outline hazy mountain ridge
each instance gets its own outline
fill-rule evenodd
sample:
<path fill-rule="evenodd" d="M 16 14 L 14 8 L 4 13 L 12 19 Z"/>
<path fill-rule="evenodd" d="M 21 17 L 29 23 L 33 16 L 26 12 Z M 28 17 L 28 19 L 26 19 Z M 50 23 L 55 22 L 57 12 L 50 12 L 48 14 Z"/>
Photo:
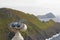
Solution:
<path fill-rule="evenodd" d="M 50 18 L 55 18 L 55 15 L 52 13 L 50 12 L 45 15 L 38 15 L 37 17 L 41 19 Z"/>
<path fill-rule="evenodd" d="M 18 21 L 22 20 L 23 23 L 27 24 L 28 28 L 26 32 L 21 32 L 25 40 L 45 40 L 45 39 L 50 37 L 55 34 L 60 32 L 60 23 L 56 23 L 52 20 L 50 20 L 47 22 L 42 22 L 35 16 L 31 14 L 27 14 L 23 12 L 11 9 L 7 8 L 0 8 L 0 40 L 12 40 L 8 37 L 8 33 L 11 32 L 8 28 L 10 26 L 8 24 L 11 22 Z"/>

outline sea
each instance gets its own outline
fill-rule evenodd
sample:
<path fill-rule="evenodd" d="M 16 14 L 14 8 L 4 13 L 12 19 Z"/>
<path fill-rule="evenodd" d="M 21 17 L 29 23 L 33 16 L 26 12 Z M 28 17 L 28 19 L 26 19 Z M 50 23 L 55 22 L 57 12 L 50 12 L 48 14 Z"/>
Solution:
<path fill-rule="evenodd" d="M 42 21 L 49 21 L 51 19 L 55 21 L 56 22 L 60 22 L 60 17 L 55 17 L 57 18 L 49 18 L 39 19 Z"/>
<path fill-rule="evenodd" d="M 59 22 L 60 24 L 60 17 L 55 17 L 57 18 L 51 18 L 39 19 L 42 21 L 49 21 L 51 19 L 55 21 L 55 22 Z M 44 40 L 60 40 L 60 33 L 59 33 L 55 35 L 54 35 L 50 38 Z"/>

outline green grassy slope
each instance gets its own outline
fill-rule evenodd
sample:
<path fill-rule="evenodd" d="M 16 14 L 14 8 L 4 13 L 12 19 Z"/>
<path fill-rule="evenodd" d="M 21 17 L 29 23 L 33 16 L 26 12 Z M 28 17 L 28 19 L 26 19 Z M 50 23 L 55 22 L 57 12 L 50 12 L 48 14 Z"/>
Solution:
<path fill-rule="evenodd" d="M 10 32 L 9 28 L 8 30 L 9 24 L 10 22 L 23 20 L 23 22 L 27 24 L 28 28 L 27 31 L 23 32 L 21 32 L 25 39 L 26 40 L 37 40 L 37 37 L 40 37 L 38 35 L 42 34 L 41 33 L 41 30 L 45 30 L 53 26 L 55 23 L 53 20 L 51 20 L 47 22 L 42 22 L 35 16 L 31 14 L 27 14 L 23 12 L 11 9 L 7 8 L 0 8 L 0 40 L 8 40 L 8 32 Z"/>

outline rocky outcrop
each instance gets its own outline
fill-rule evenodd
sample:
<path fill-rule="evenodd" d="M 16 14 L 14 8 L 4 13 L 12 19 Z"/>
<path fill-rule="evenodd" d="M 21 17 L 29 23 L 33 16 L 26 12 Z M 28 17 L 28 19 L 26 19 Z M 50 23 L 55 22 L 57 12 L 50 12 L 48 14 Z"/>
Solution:
<path fill-rule="evenodd" d="M 11 38 L 15 35 L 12 31 L 8 29 L 10 21 L 11 22 L 20 21 L 20 20 L 27 25 L 28 29 L 27 27 L 27 31 L 23 32 L 21 32 L 21 33 L 25 40 L 46 40 L 44 39 L 49 38 L 56 34 L 60 32 L 60 23 L 57 23 L 52 20 L 51 20 L 47 22 L 41 22 L 36 16 L 24 13 L 24 12 L 19 11 L 7 8 L 0 8 L 0 39 L 3 40 L 11 40 Z M 9 34 L 10 31 L 12 34 Z"/>

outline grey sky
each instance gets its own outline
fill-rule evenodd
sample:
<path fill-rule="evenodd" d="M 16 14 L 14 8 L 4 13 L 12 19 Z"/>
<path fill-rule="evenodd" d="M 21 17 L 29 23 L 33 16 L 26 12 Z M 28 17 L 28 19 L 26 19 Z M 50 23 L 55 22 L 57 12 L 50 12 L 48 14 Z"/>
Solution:
<path fill-rule="evenodd" d="M 28 13 L 30 13 L 36 15 L 43 15 L 49 12 L 51 12 L 55 14 L 56 15 L 60 15 L 60 0 L 0 0 L 0 7 L 6 7 L 11 8 L 22 11 Z"/>

